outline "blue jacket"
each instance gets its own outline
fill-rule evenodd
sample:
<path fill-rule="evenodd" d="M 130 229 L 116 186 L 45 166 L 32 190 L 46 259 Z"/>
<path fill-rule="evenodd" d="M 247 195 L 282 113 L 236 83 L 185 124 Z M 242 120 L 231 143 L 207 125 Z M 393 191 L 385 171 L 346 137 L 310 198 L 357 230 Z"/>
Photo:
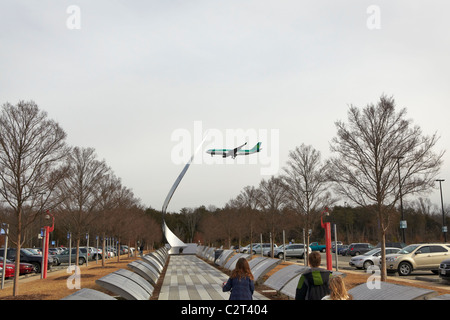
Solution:
<path fill-rule="evenodd" d="M 229 300 L 252 300 L 252 296 L 254 291 L 254 282 L 247 277 L 242 279 L 234 278 L 229 278 L 227 282 L 223 288 L 223 292 L 231 291 Z"/>

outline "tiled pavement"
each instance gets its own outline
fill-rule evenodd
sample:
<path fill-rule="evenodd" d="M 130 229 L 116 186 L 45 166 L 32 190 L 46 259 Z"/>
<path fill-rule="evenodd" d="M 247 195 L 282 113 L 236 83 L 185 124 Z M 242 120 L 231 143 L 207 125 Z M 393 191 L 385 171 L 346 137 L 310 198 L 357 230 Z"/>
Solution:
<path fill-rule="evenodd" d="M 159 300 L 229 300 L 229 292 L 222 292 L 222 283 L 228 280 L 228 276 L 214 267 L 210 265 L 195 255 L 171 255 L 160 292 L 159 296 Z M 255 291 L 253 297 L 256 300 L 267 300 L 267 298 Z"/>

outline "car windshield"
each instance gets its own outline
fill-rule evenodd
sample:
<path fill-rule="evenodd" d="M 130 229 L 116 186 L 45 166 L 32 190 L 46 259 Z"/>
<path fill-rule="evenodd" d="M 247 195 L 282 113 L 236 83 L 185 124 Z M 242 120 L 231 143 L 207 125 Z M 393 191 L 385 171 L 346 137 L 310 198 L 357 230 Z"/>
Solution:
<path fill-rule="evenodd" d="M 378 248 L 371 250 L 363 254 L 365 256 L 369 256 L 379 252 L 381 250 Z"/>
<path fill-rule="evenodd" d="M 410 245 L 406 247 L 399 251 L 398 254 L 406 254 L 410 253 L 416 249 L 419 245 Z"/>

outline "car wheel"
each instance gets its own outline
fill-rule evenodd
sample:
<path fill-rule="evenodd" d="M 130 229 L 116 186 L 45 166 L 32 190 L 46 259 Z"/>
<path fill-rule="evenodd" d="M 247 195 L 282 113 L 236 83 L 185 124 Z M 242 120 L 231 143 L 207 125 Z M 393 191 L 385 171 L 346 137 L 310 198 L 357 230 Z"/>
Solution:
<path fill-rule="evenodd" d="M 277 258 L 282 259 L 284 258 L 284 254 L 283 253 L 279 253 L 277 256 Z"/>
<path fill-rule="evenodd" d="M 361 254 L 359 253 L 361 252 L 357 251 L 355 252 L 355 256 L 357 256 Z"/>
<path fill-rule="evenodd" d="M 367 270 L 369 268 L 373 265 L 373 262 L 369 260 L 368 260 L 366 261 L 365 261 L 363 265 L 363 269 Z"/>
<path fill-rule="evenodd" d="M 398 267 L 398 272 L 400 276 L 408 276 L 412 271 L 412 265 L 407 262 L 401 262 Z"/>
<path fill-rule="evenodd" d="M 80 257 L 78 261 L 80 266 L 81 265 L 82 265 L 86 262 L 84 258 Z"/>
<path fill-rule="evenodd" d="M 34 270 L 35 273 L 40 273 L 41 271 L 41 265 L 39 263 L 35 262 L 32 263 Z"/>

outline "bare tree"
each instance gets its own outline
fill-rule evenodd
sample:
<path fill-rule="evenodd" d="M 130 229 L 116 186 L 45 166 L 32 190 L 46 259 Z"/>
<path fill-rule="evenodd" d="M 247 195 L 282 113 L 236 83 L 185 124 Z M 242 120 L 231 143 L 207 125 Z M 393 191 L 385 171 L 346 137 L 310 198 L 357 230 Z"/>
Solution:
<path fill-rule="evenodd" d="M 107 252 L 106 249 L 106 238 L 109 224 L 108 223 L 108 218 L 112 215 L 117 203 L 115 193 L 121 188 L 121 184 L 120 179 L 115 176 L 110 170 L 109 172 L 104 175 L 99 184 L 98 189 L 98 219 L 95 219 L 93 224 L 96 228 L 98 234 L 101 234 L 102 242 L 102 266 L 105 267 L 105 261 Z"/>
<path fill-rule="evenodd" d="M 97 160 L 95 152 L 93 148 L 83 148 L 75 147 L 70 154 L 68 158 L 69 174 L 67 178 L 61 186 L 62 192 L 66 195 L 62 207 L 65 212 L 65 223 L 73 234 L 76 241 L 76 260 L 78 263 L 79 255 L 79 248 L 81 236 L 86 232 L 93 219 L 97 216 L 99 203 L 101 199 L 100 194 L 102 180 L 110 170 L 104 161 Z"/>
<path fill-rule="evenodd" d="M 271 249 L 271 255 L 273 258 L 273 243 L 275 243 L 275 226 L 279 225 L 280 219 L 275 219 L 280 217 L 280 213 L 283 208 L 286 204 L 287 198 L 287 188 L 282 179 L 277 177 L 272 176 L 270 179 L 261 181 L 259 186 L 258 199 L 259 206 L 264 210 L 269 217 L 269 221 L 271 229 L 272 238 Z"/>
<path fill-rule="evenodd" d="M 361 109 L 351 106 L 348 112 L 348 124 L 341 121 L 336 121 L 337 135 L 331 142 L 331 151 L 337 155 L 330 160 L 330 177 L 335 183 L 337 192 L 359 205 L 377 214 L 380 227 L 380 234 L 382 246 L 382 268 L 381 277 L 384 282 L 386 278 L 385 251 L 385 236 L 389 223 L 390 213 L 400 197 L 400 184 L 403 195 L 424 192 L 432 188 L 435 178 L 441 167 L 444 152 L 436 153 L 432 150 L 438 140 L 437 135 L 423 136 L 421 130 L 418 126 L 413 126 L 411 120 L 406 119 L 406 109 L 402 109 L 396 114 L 394 99 L 382 96 L 376 105 L 371 104 Z M 399 182 L 397 168 L 399 164 L 401 171 L 401 181 Z M 400 157 L 401 161 L 397 162 Z"/>
<path fill-rule="evenodd" d="M 191 208 L 182 208 L 180 212 L 183 221 L 186 227 L 188 240 L 187 238 L 188 243 L 192 243 L 200 221 L 202 217 L 201 210 L 205 210 L 204 206 L 196 209 L 195 210 Z"/>
<path fill-rule="evenodd" d="M 326 206 L 330 206 L 335 202 L 329 189 L 329 184 L 327 178 L 327 173 L 328 169 L 327 165 L 322 163 L 321 158 L 321 153 L 312 147 L 303 144 L 289 153 L 289 158 L 287 162 L 287 167 L 283 168 L 285 173 L 282 178 L 287 187 L 287 196 L 290 207 L 299 215 L 303 217 L 304 224 L 307 234 L 319 212 Z M 309 235 L 307 238 L 307 247 L 309 247 Z M 309 250 L 306 250 L 307 255 Z"/>
<path fill-rule="evenodd" d="M 18 295 L 18 286 L 20 258 L 20 248 L 25 240 L 24 233 L 25 228 L 47 209 L 52 209 L 58 199 L 54 194 L 55 187 L 64 176 L 64 171 L 62 167 L 63 160 L 68 152 L 68 148 L 65 142 L 66 134 L 56 122 L 47 118 L 47 113 L 43 111 L 32 101 L 27 102 L 21 101 L 15 106 L 7 103 L 2 106 L 2 112 L 0 116 L 0 195 L 13 212 L 13 219 L 10 226 L 16 236 L 11 239 L 16 243 L 17 248 L 14 286 L 13 295 Z"/>
<path fill-rule="evenodd" d="M 236 200 L 245 211 L 247 216 L 249 220 L 250 248 L 249 249 L 251 255 L 252 253 L 253 243 L 254 220 L 255 212 L 258 206 L 258 190 L 253 186 L 246 186 L 237 197 Z"/>
<path fill-rule="evenodd" d="M 110 221 L 112 222 L 111 227 L 112 233 L 118 242 L 118 252 L 117 261 L 121 260 L 120 259 L 120 245 L 123 244 L 127 237 L 133 232 L 132 228 L 128 228 L 127 223 L 128 225 L 129 219 L 128 214 L 139 208 L 139 200 L 134 197 L 132 190 L 124 186 L 120 186 L 115 193 L 115 208 L 113 209 Z"/>
<path fill-rule="evenodd" d="M 241 202 L 236 198 L 231 198 L 227 203 L 224 208 L 226 216 L 223 221 L 224 221 L 224 225 L 227 231 L 228 236 L 229 240 L 229 245 L 231 245 L 231 237 L 237 237 L 239 249 L 242 244 L 242 239 L 245 234 L 245 231 L 248 230 L 248 226 L 244 223 L 242 223 L 242 212 L 246 210 L 243 207 Z"/>

